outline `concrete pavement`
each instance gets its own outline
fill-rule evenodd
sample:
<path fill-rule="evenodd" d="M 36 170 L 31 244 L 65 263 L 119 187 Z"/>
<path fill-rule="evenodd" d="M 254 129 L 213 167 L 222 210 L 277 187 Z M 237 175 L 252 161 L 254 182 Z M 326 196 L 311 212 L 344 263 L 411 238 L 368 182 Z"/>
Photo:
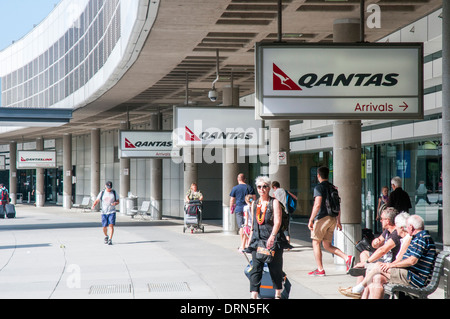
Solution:
<path fill-rule="evenodd" d="M 249 299 L 249 283 L 243 271 L 247 263 L 243 255 L 238 252 L 239 236 L 223 233 L 218 223 L 205 221 L 205 233 L 183 233 L 183 220 L 165 219 L 161 221 L 140 220 L 118 214 L 116 228 L 112 246 L 104 245 L 100 223 L 100 213 L 82 211 L 78 209 L 67 210 L 57 206 L 39 207 L 17 204 L 17 219 L 0 219 L 0 298 L 81 299 L 113 298 L 124 299 Z M 290 299 L 347 298 L 339 294 L 337 287 L 354 285 L 355 279 L 345 274 L 344 266 L 334 264 L 332 256 L 324 251 L 325 277 L 311 277 L 306 274 L 316 267 L 306 225 L 292 224 L 294 249 L 284 253 L 284 269 L 292 285 Z M 443 298 L 443 290 L 439 289 L 431 296 L 438 299 Z"/>

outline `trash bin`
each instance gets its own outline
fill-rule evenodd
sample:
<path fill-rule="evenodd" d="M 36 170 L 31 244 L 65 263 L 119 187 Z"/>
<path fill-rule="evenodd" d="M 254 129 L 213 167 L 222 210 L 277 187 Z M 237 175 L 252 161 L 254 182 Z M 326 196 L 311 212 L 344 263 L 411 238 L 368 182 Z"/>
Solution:
<path fill-rule="evenodd" d="M 131 197 L 127 197 L 126 202 L 126 209 L 125 214 L 128 215 L 132 215 L 131 212 L 132 209 L 137 210 L 138 208 L 138 197 L 136 196 L 129 196 Z"/>

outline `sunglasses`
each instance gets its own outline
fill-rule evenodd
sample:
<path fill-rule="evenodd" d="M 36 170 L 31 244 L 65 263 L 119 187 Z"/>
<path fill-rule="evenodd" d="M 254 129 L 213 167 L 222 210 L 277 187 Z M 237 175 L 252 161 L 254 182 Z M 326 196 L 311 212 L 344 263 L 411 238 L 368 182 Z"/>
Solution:
<path fill-rule="evenodd" d="M 257 188 L 260 189 L 266 189 L 270 187 L 267 185 L 258 185 Z"/>

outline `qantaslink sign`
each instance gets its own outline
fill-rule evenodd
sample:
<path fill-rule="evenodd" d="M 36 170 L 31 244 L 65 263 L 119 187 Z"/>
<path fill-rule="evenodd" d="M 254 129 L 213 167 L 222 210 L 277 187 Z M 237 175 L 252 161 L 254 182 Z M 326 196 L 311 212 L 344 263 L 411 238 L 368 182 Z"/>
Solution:
<path fill-rule="evenodd" d="M 322 44 L 288 44 L 258 43 L 256 47 L 256 117 L 264 119 L 423 119 L 423 43 L 378 43 L 350 44 L 344 43 Z"/>

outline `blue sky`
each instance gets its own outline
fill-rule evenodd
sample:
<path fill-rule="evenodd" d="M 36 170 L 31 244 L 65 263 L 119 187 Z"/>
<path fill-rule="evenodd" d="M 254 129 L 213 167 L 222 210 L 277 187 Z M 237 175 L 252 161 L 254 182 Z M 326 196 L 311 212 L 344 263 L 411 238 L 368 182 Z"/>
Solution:
<path fill-rule="evenodd" d="M 0 0 L 0 51 L 9 46 L 13 41 L 17 41 L 28 33 L 33 29 L 33 25 L 38 25 L 54 8 L 55 4 L 59 4 L 60 0 Z"/>

